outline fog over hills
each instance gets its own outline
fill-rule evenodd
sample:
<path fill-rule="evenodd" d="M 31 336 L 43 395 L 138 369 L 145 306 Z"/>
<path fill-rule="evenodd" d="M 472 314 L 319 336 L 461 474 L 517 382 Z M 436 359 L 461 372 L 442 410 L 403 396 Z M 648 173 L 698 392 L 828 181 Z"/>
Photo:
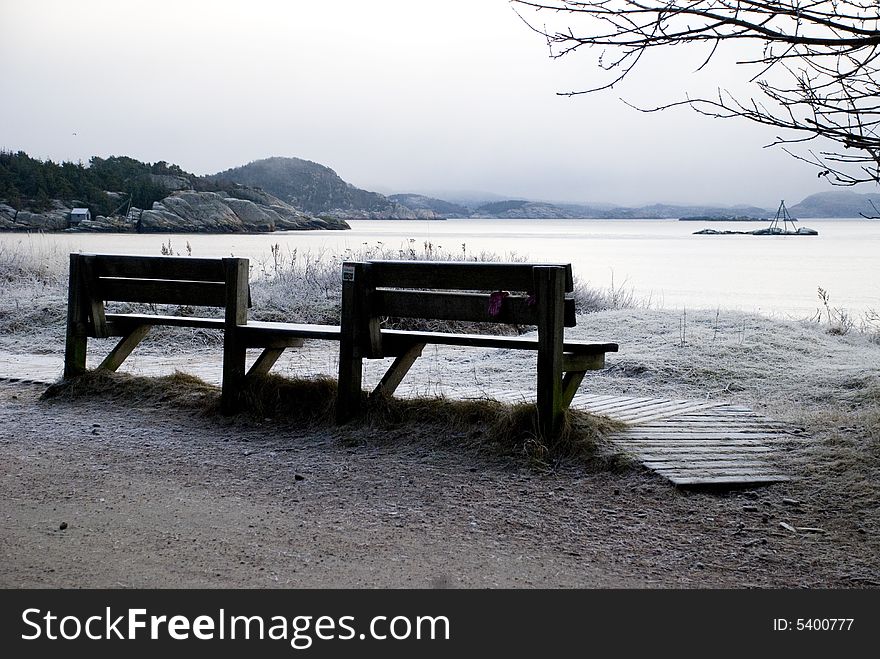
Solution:
<path fill-rule="evenodd" d="M 358 188 L 345 181 L 330 168 L 307 160 L 275 157 L 257 161 L 216 174 L 210 178 L 259 187 L 308 213 L 351 219 L 512 218 L 558 219 L 575 218 L 620 219 L 675 219 L 683 217 L 695 217 L 720 219 L 749 217 L 754 218 L 774 217 L 777 209 L 746 205 L 738 206 L 654 204 L 630 207 L 601 203 L 561 203 L 505 197 L 489 193 L 459 191 L 435 192 L 430 195 L 410 193 L 384 195 Z M 813 218 L 820 217 L 836 218 L 880 215 L 871 202 L 880 210 L 880 194 L 860 194 L 848 189 L 813 194 L 788 208 L 793 217 Z"/>

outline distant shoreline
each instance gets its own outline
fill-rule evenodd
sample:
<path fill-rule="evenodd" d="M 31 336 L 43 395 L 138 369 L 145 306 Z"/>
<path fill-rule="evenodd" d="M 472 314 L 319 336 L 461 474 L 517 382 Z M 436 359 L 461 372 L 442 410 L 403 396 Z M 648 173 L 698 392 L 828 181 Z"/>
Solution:
<path fill-rule="evenodd" d="M 712 217 L 697 216 L 693 217 L 685 217 L 679 218 L 679 221 L 693 221 L 716 222 L 769 222 L 771 218 L 743 217 Z"/>

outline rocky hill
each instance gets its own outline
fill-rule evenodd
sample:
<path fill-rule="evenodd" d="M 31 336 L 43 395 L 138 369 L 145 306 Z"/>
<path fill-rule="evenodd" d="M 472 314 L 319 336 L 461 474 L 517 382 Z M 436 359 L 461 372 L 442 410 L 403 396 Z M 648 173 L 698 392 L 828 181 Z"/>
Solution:
<path fill-rule="evenodd" d="M 217 233 L 312 229 L 349 229 L 344 221 L 332 218 L 314 218 L 266 192 L 234 184 L 222 186 L 162 161 L 154 164 L 144 163 L 128 157 L 91 158 L 88 165 L 66 162 L 61 164 L 32 158 L 23 152 L 0 151 L 0 231 L 101 231 L 124 232 L 204 232 Z M 82 214 L 72 214 L 73 208 L 82 209 Z"/>
<path fill-rule="evenodd" d="M 483 204 L 472 210 L 471 217 L 480 218 L 534 219 L 562 219 L 579 217 L 578 215 L 572 214 L 557 205 L 541 202 L 534 202 L 522 200 L 508 200 Z"/>
<path fill-rule="evenodd" d="M 18 210 L 0 201 L 0 230 L 13 231 L 125 232 L 152 233 L 247 233 L 315 229 L 350 229 L 345 221 L 332 218 L 317 218 L 305 214 L 282 201 L 263 192 L 244 188 L 235 188 L 228 191 L 212 192 L 201 192 L 193 190 L 178 190 L 151 205 L 151 209 L 143 210 L 133 207 L 125 215 L 97 216 L 74 223 L 71 219 L 71 210 L 80 204 L 52 200 L 50 209 L 40 212 Z"/>
<path fill-rule="evenodd" d="M 231 182 L 259 188 L 310 214 L 345 219 L 435 219 L 441 216 L 429 208 L 413 209 L 383 195 L 358 188 L 343 180 L 330 168 L 314 162 L 297 158 L 272 157 L 220 172 L 207 178 L 221 185 Z"/>
<path fill-rule="evenodd" d="M 873 217 L 880 215 L 880 194 L 874 193 L 861 194 L 850 190 L 839 190 L 835 191 L 824 192 L 811 195 L 788 209 L 791 215 L 796 218 L 832 218 L 836 217 L 857 218 L 862 216 Z"/>
<path fill-rule="evenodd" d="M 417 212 L 421 211 L 434 213 L 437 216 L 447 218 L 463 218 L 471 216 L 471 210 L 465 206 L 440 199 L 418 194 L 395 194 L 388 196 L 388 199 Z"/>
<path fill-rule="evenodd" d="M 135 228 L 141 232 L 182 232 L 181 227 L 186 227 L 185 231 L 199 233 L 220 233 L 265 232 L 312 229 L 346 229 L 350 227 L 342 220 L 331 218 L 318 218 L 307 215 L 288 204 L 264 192 L 245 188 L 234 188 L 224 193 L 212 192 L 178 191 L 153 204 L 151 210 L 144 210 L 136 219 Z"/>

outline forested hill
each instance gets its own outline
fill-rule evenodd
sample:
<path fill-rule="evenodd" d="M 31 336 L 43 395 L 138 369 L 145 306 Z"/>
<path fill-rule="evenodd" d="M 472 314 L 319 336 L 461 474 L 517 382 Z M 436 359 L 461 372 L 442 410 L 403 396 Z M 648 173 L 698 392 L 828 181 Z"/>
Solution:
<path fill-rule="evenodd" d="M 0 198 L 14 208 L 40 212 L 50 209 L 53 200 L 76 201 L 90 209 L 93 215 L 110 215 L 117 211 L 121 202 L 140 208 L 151 208 L 153 203 L 166 197 L 172 190 L 191 189 L 202 191 L 213 191 L 217 189 L 215 184 L 184 171 L 179 166 L 161 161 L 153 164 L 141 162 L 132 158 L 112 156 L 107 158 L 91 157 L 88 167 L 81 163 L 44 161 L 33 158 L 21 151 L 15 153 L 2 151 L 0 155 Z"/>
<path fill-rule="evenodd" d="M 335 171 L 328 167 L 311 161 L 288 157 L 273 157 L 255 161 L 208 177 L 221 186 L 230 182 L 259 188 L 310 214 L 358 219 L 432 219 L 440 215 L 427 208 L 411 208 L 381 194 L 358 188 L 339 177 Z"/>
<path fill-rule="evenodd" d="M 0 152 L 0 231 L 161 232 L 204 233 L 262 232 L 315 229 L 348 229 L 348 224 L 341 219 L 312 217 L 264 191 L 230 184 L 224 189 L 212 180 L 199 177 L 166 162 L 144 163 L 128 157 L 91 158 L 87 167 L 81 163 L 43 161 L 32 158 L 23 152 L 5 152 Z M 72 209 L 87 207 L 91 213 L 74 215 Z"/>

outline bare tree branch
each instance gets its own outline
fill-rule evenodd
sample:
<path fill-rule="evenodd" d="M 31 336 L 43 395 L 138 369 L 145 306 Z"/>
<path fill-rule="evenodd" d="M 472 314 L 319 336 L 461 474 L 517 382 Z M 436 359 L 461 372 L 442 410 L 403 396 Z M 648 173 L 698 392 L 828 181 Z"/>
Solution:
<path fill-rule="evenodd" d="M 760 53 L 736 64 L 760 69 L 748 76 L 762 99 L 738 98 L 723 88 L 714 98 L 686 98 L 678 102 L 639 110 L 655 111 L 685 104 L 703 115 L 718 117 L 740 117 L 785 131 L 772 145 L 790 145 L 818 139 L 830 140 L 832 150 L 815 152 L 796 157 L 820 168 L 819 175 L 840 186 L 880 180 L 880 0 L 509 0 L 524 22 L 546 39 L 553 59 L 584 49 L 599 48 L 598 67 L 609 79 L 581 90 L 559 92 L 569 96 L 600 91 L 614 87 L 632 73 L 649 50 L 705 43 L 711 49 L 697 70 L 703 69 L 714 59 L 722 42 L 749 42 L 759 45 Z M 556 30 L 537 26 L 526 15 L 553 14 L 575 24 Z"/>

